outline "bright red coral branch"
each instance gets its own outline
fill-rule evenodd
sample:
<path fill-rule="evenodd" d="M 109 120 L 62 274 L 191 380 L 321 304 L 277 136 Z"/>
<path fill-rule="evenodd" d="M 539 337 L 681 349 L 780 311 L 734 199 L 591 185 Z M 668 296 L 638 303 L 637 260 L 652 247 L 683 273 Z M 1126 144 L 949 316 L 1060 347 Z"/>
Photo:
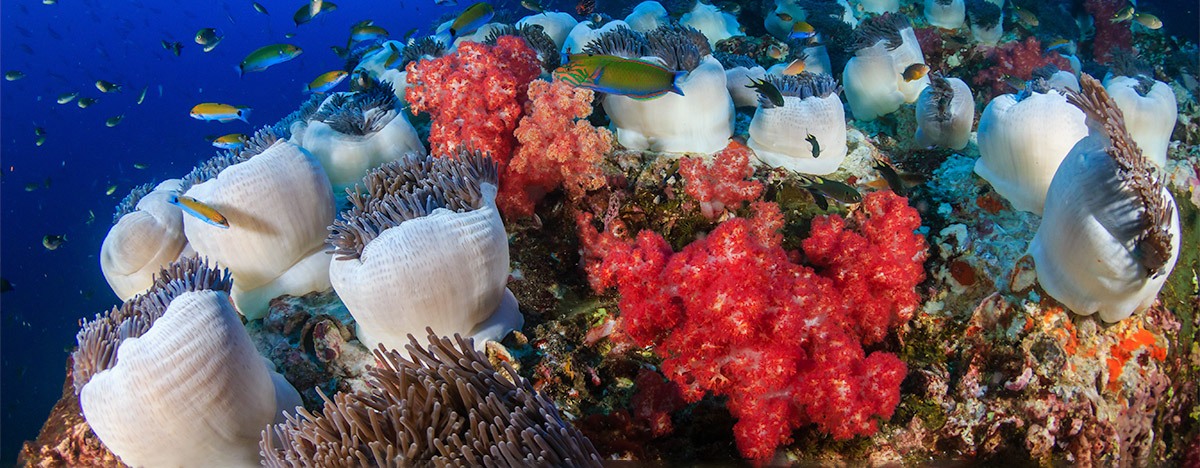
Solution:
<path fill-rule="evenodd" d="M 686 180 L 685 192 L 700 203 L 702 214 L 709 219 L 717 219 L 726 207 L 735 208 L 742 202 L 756 199 L 761 195 L 763 187 L 759 181 L 745 180 L 755 172 L 748 162 L 752 151 L 745 145 L 732 141 L 727 147 L 714 155 L 712 164 L 705 164 L 704 159 L 697 157 L 684 158 L 680 162 L 680 172 Z"/>
<path fill-rule="evenodd" d="M 987 58 L 996 64 L 980 70 L 973 79 L 974 84 L 982 89 L 989 89 L 990 93 L 985 96 L 989 99 L 994 96 L 1015 91 L 1008 82 L 1007 77 L 1014 77 L 1023 81 L 1031 80 L 1033 71 L 1048 64 L 1053 64 L 1061 70 L 1071 70 L 1069 61 L 1056 52 L 1043 52 L 1041 43 L 1035 38 L 1031 36 L 1024 41 L 1005 43 L 988 51 Z"/>
<path fill-rule="evenodd" d="M 706 393 L 729 396 L 728 408 L 738 421 L 734 428 L 739 450 L 750 459 L 765 460 L 800 426 L 812 424 L 840 439 L 874 433 L 879 418 L 889 418 L 899 400 L 899 386 L 907 367 L 891 353 L 876 352 L 866 356 L 861 346 L 880 341 L 888 332 L 910 318 L 919 300 L 913 288 L 922 280 L 926 246 L 923 236 L 914 233 L 921 221 L 906 200 L 887 191 L 868 194 L 849 220 L 833 215 L 814 219 L 811 237 L 802 246 L 813 267 L 791 263 L 781 244 L 782 216 L 774 203 L 753 203 L 751 219 L 734 218 L 719 225 L 708 236 L 675 253 L 660 235 L 643 230 L 634 243 L 620 242 L 584 223 L 579 226 L 592 241 L 607 240 L 602 264 L 590 269 L 594 288 L 617 287 L 620 294 L 621 327 L 640 345 L 655 345 L 664 358 L 663 373 L 679 385 L 688 401 L 696 401 Z"/>
<path fill-rule="evenodd" d="M 432 122 L 429 139 L 432 154 L 451 154 L 461 145 L 488 153 L 502 166 L 507 164 L 515 142 L 513 132 L 523 112 L 528 84 L 539 76 L 541 68 L 536 53 L 518 36 L 500 36 L 495 47 L 468 41 L 460 44 L 454 53 L 436 59 L 411 62 L 407 67 L 408 87 L 404 95 L 414 113 L 424 111 L 431 114 Z"/>

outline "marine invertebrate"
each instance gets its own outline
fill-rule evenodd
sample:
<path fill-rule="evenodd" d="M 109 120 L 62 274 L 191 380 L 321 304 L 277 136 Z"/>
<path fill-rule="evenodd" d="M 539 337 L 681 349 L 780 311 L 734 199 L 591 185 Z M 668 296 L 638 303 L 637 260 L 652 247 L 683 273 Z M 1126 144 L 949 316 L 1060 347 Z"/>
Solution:
<path fill-rule="evenodd" d="M 289 114 L 271 126 L 271 131 L 281 139 L 286 139 L 298 145 L 302 137 L 304 128 L 305 128 L 309 119 L 317 110 L 327 97 L 320 94 L 313 93 L 302 103 L 297 110 Z"/>
<path fill-rule="evenodd" d="M 994 190 L 1007 199 L 1015 209 L 1041 214 L 1047 190 L 1058 166 L 1074 145 L 1088 133 L 1083 113 L 1068 103 L 1065 96 L 1058 90 L 1050 89 L 1041 81 L 1034 81 L 1019 95 L 1006 94 L 994 98 L 980 115 L 977 136 L 980 156 L 975 165 L 975 172 L 990 183 Z"/>
<path fill-rule="evenodd" d="M 963 25 L 966 15 L 966 6 L 964 0 L 924 0 L 924 14 L 925 18 L 930 25 L 945 29 L 958 29 Z"/>
<path fill-rule="evenodd" d="M 913 287 L 923 279 L 924 239 L 912 231 L 920 225 L 916 211 L 891 192 L 874 192 L 864 197 L 863 208 L 848 221 L 836 215 L 814 218 L 811 236 L 802 245 L 813 268 L 792 263 L 780 245 L 782 216 L 775 204 L 755 203 L 751 219 L 734 218 L 721 224 L 706 237 L 675 253 L 660 235 L 643 230 L 634 243 L 612 242 L 600 266 L 591 269 L 594 289 L 616 286 L 620 294 L 621 327 L 640 345 L 654 344 L 665 358 L 662 369 L 670 379 L 680 385 L 688 402 L 709 393 L 728 396 L 729 411 L 739 420 L 733 428 L 740 452 L 749 458 L 767 460 L 796 427 L 812 423 L 839 439 L 875 432 L 878 417 L 888 418 L 899 401 L 899 384 L 905 373 L 905 364 L 891 354 L 878 351 L 866 356 L 860 346 L 881 341 L 891 329 L 910 319 L 919 299 Z"/>
<path fill-rule="evenodd" d="M 413 43 L 406 46 L 402 49 L 402 67 L 406 68 L 409 63 L 439 58 L 445 55 L 449 50 L 447 46 L 436 38 L 432 36 L 424 36 L 415 40 Z"/>
<path fill-rule="evenodd" d="M 74 378 L 84 416 L 101 441 L 127 465 L 150 467 L 259 466 L 257 435 L 284 410 L 292 410 L 301 403 L 298 393 L 259 356 L 228 296 L 231 285 L 229 274 L 194 257 L 164 267 L 150 290 L 84 325 L 78 336 L 79 347 L 75 352 Z"/>
<path fill-rule="evenodd" d="M 837 170 L 847 153 L 845 115 L 838 93 L 841 89 L 831 75 L 805 72 L 799 75 L 787 76 L 768 74 L 765 78 L 783 94 L 784 106 L 774 106 L 768 101 L 761 101 L 750 124 L 748 146 L 754 150 L 757 157 L 766 164 L 773 167 L 783 167 L 794 171 L 811 174 L 828 174 Z M 818 141 L 819 153 L 813 153 L 817 149 L 809 140 L 810 135 Z"/>
<path fill-rule="evenodd" d="M 1113 21 L 1121 9 L 1125 8 L 1129 4 L 1118 0 L 1085 0 L 1084 5 L 1086 12 L 1092 16 L 1095 29 L 1091 50 L 1097 63 L 1106 64 L 1110 62 L 1114 54 L 1120 52 L 1132 52 L 1132 31 L 1127 21 Z"/>
<path fill-rule="evenodd" d="M 667 11 L 660 2 L 652 0 L 646 0 L 636 5 L 624 20 L 632 30 L 639 32 L 647 32 L 669 22 L 669 16 Z"/>
<path fill-rule="evenodd" d="M 1121 110 L 1097 80 L 1085 74 L 1081 81 L 1081 92 L 1067 95 L 1070 103 L 1087 115 L 1088 133 L 1066 156 L 1050 184 L 1043 219 L 1030 246 L 1040 283 L 1047 293 L 1076 313 L 1086 315 L 1097 313 L 1106 322 L 1118 321 L 1152 305 L 1178 257 L 1180 245 L 1179 215 L 1173 198 L 1153 165 L 1141 152 L 1126 129 Z"/>
<path fill-rule="evenodd" d="M 335 395 L 318 415 L 305 411 L 263 431 L 261 443 L 265 466 L 272 468 L 319 466 L 329 467 L 392 466 L 600 467 L 600 459 L 590 441 L 563 419 L 553 402 L 533 388 L 532 384 L 505 362 L 503 371 L 494 371 L 485 355 L 473 349 L 470 339 L 438 337 L 428 330 L 428 348 L 409 335 L 408 360 L 395 350 L 375 349 L 377 365 L 369 370 L 369 388 Z"/>
<path fill-rule="evenodd" d="M 482 43 L 489 45 L 496 45 L 498 38 L 505 35 L 524 38 L 528 46 L 536 52 L 542 63 L 544 72 L 550 72 L 560 66 L 562 62 L 559 50 L 559 46 L 544 30 L 542 26 L 535 24 L 528 24 L 521 26 L 504 26 L 492 30 Z"/>
<path fill-rule="evenodd" d="M 400 113 L 398 102 L 389 83 L 375 83 L 363 91 L 332 93 L 310 117 L 299 146 L 309 151 L 321 164 L 335 190 L 339 192 L 359 181 L 367 171 L 410 152 L 424 153 L 425 149 L 407 117 Z"/>
<path fill-rule="evenodd" d="M 263 128 L 249 141 L 242 152 L 222 155 L 199 167 L 185 179 L 185 194 L 215 209 L 228 219 L 229 229 L 219 229 L 189 215 L 183 218 L 184 231 L 192 248 L 199 254 L 219 262 L 231 270 L 235 282 L 231 293 L 240 313 L 251 319 L 262 317 L 271 298 L 284 294 L 300 294 L 328 289 L 328 257 L 323 253 L 325 232 L 334 215 L 334 199 L 329 179 L 318 160 L 300 147 L 276 138 L 269 128 Z"/>
<path fill-rule="evenodd" d="M 439 333 L 462 333 L 475 337 L 481 346 L 488 339 L 496 340 L 523 322 L 514 297 L 505 287 L 509 271 L 507 236 L 495 203 L 497 188 L 497 167 L 491 158 L 465 151 L 436 157 L 411 154 L 369 172 L 365 178 L 365 194 L 350 192 L 351 209 L 329 227 L 329 241 L 334 247 L 335 260 L 329 265 L 328 274 L 335 290 L 357 322 L 359 339 L 371 348 L 380 343 L 393 348 L 402 347 L 406 335 L 431 327 Z"/>
<path fill-rule="evenodd" d="M 606 154 L 612 150 L 613 135 L 608 129 L 592 127 L 586 119 L 592 112 L 593 93 L 590 89 L 572 86 L 562 81 L 549 82 L 536 81 L 531 83 L 528 92 L 530 103 L 515 132 L 519 144 L 502 177 L 502 182 L 497 204 L 502 212 L 510 219 L 532 215 L 534 206 L 545 194 L 562 187 L 570 197 L 576 199 L 604 185 L 605 179 L 601 164 Z"/>
<path fill-rule="evenodd" d="M 701 59 L 712 54 L 712 50 L 710 44 L 702 32 L 692 27 L 676 23 L 669 23 L 645 33 L 646 50 L 644 55 L 658 57 L 668 69 L 682 71 L 691 71 L 698 67 Z"/>
<path fill-rule="evenodd" d="M 715 5 L 696 2 L 691 11 L 685 13 L 680 17 L 679 24 L 683 26 L 693 28 L 703 34 L 707 39 L 709 45 L 714 46 L 719 41 L 735 36 L 742 35 L 739 25 L 735 16 L 722 10 Z"/>
<path fill-rule="evenodd" d="M 549 36 L 560 50 L 560 52 L 568 35 L 571 31 L 578 23 L 569 13 L 559 12 L 551 12 L 547 11 L 538 14 L 527 16 L 519 20 L 515 23 L 516 27 L 521 28 L 531 25 L 537 25 L 543 27 L 543 32 Z"/>
<path fill-rule="evenodd" d="M 903 75 L 906 68 L 915 63 L 925 63 L 917 38 L 906 16 L 887 13 L 864 21 L 854 31 L 854 55 L 846 64 L 843 75 L 846 96 L 855 120 L 872 120 L 879 116 L 893 112 L 906 102 L 914 102 L 930 79 L 926 76 L 910 81 L 905 80 Z"/>
<path fill-rule="evenodd" d="M 987 0 L 965 0 L 965 8 L 969 27 L 974 39 L 981 44 L 995 46 L 1003 35 L 1002 11 L 1000 5 Z"/>
<path fill-rule="evenodd" d="M 1121 110 L 1128 133 L 1144 156 L 1159 167 L 1165 167 L 1167 162 L 1167 152 L 1178 115 L 1178 105 L 1175 94 L 1167 84 L 1150 78 L 1144 75 L 1111 77 L 1104 81 L 1107 93 Z"/>
<path fill-rule="evenodd" d="M 969 87 L 959 78 L 945 78 L 939 73 L 933 73 L 930 79 L 930 86 L 923 90 L 916 105 L 917 128 L 915 138 L 918 146 L 927 147 L 936 145 L 957 150 L 965 147 L 969 141 L 972 126 L 974 122 L 974 98 Z"/>
<path fill-rule="evenodd" d="M 988 51 L 986 57 L 996 65 L 981 69 L 973 78 L 973 84 L 977 86 L 979 90 L 991 90 L 984 96 L 994 96 L 1013 91 L 1011 86 L 1006 83 L 1005 77 L 1014 77 L 1024 81 L 1034 79 L 1033 72 L 1042 67 L 1052 64 L 1061 70 L 1070 70 L 1071 65 L 1069 61 L 1057 53 L 1053 52 L 1043 52 L 1041 43 L 1034 37 L 1030 37 L 1022 41 L 1016 41 L 1003 44 Z"/>
<path fill-rule="evenodd" d="M 600 17 L 579 22 L 572 29 L 563 43 L 561 52 L 565 55 L 576 53 L 583 50 L 586 45 L 592 43 L 602 35 L 610 31 L 620 28 L 629 28 L 628 24 L 621 20 L 617 20 L 605 21 L 605 17 Z M 595 19 L 601 20 L 598 24 Z"/>
<path fill-rule="evenodd" d="M 506 165 L 516 141 L 512 134 L 522 114 L 528 83 L 540 75 L 541 65 L 536 54 L 521 37 L 501 36 L 493 46 L 470 42 L 461 44 L 454 53 L 441 58 L 407 64 L 409 86 L 404 94 L 413 112 L 428 111 L 432 118 L 429 140 L 431 152 L 435 154 L 454 154 L 461 147 L 472 148 L 487 153 L 502 166 Z"/>
<path fill-rule="evenodd" d="M 755 172 L 748 161 L 753 151 L 739 143 L 733 143 L 714 155 L 712 164 L 706 164 L 703 158 L 695 157 L 684 158 L 680 161 L 679 172 L 685 179 L 685 192 L 699 202 L 702 214 L 709 219 L 715 219 L 725 212 L 726 207 L 734 209 L 744 201 L 756 200 L 762 193 L 763 185 L 755 180 L 745 180 Z"/>
<path fill-rule="evenodd" d="M 589 55 L 610 55 L 625 58 L 639 58 L 646 54 L 646 40 L 645 35 L 625 26 L 619 25 L 600 34 L 593 40 L 587 43 L 580 52 Z"/>
<path fill-rule="evenodd" d="M 102 273 L 115 294 L 124 301 L 150 288 L 153 283 L 153 275 L 166 265 L 178 259 L 186 250 L 187 240 L 184 235 L 182 213 L 180 208 L 167 202 L 170 193 L 179 189 L 181 181 L 177 179 L 170 179 L 156 185 L 148 184 L 134 188 L 119 204 L 113 219 L 114 224 L 105 237 L 100 249 L 100 264 Z"/>

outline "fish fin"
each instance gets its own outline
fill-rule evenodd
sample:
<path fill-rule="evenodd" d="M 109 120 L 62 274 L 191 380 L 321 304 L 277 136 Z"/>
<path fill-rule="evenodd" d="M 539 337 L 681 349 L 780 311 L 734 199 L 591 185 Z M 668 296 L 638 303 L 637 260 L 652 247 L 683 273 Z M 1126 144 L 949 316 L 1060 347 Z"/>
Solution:
<path fill-rule="evenodd" d="M 249 124 L 248 119 L 251 113 L 252 109 L 248 108 L 239 108 L 238 113 L 238 119 L 239 119 L 248 124 Z"/>
<path fill-rule="evenodd" d="M 242 78 L 244 73 L 243 68 L 239 65 L 234 65 L 234 69 L 237 71 L 239 78 Z"/>
<path fill-rule="evenodd" d="M 674 73 L 675 75 L 672 84 L 671 88 L 668 92 L 673 92 L 679 94 L 680 96 L 684 96 L 683 91 L 679 88 L 678 83 L 679 79 L 686 75 L 689 72 L 683 71 L 675 71 Z"/>

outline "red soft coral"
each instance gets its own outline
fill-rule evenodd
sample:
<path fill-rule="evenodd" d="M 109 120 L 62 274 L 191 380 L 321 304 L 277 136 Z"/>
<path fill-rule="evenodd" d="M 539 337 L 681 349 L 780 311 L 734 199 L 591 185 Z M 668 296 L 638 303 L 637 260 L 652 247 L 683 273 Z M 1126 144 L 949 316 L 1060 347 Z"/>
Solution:
<path fill-rule="evenodd" d="M 907 367 L 892 354 L 877 352 L 865 356 L 861 345 L 880 341 L 888 331 L 909 319 L 919 300 L 912 288 L 924 278 L 925 238 L 911 232 L 919 226 L 919 217 L 904 199 L 886 191 L 868 194 L 849 222 L 835 215 L 814 219 L 813 235 L 804 242 L 804 250 L 816 268 L 791 263 L 781 244 L 782 216 L 774 203 L 754 203 L 752 219 L 733 218 L 719 225 L 705 239 L 694 242 L 676 254 L 657 233 L 642 231 L 634 244 L 610 241 L 601 266 L 590 269 L 594 287 L 616 286 L 620 293 L 621 327 L 641 346 L 654 344 L 664 357 L 663 372 L 679 385 L 688 401 L 696 401 L 706 393 L 729 396 L 728 409 L 738 420 L 734 429 L 740 451 L 755 460 L 769 459 L 778 445 L 788 442 L 792 429 L 812 423 L 839 439 L 874 433 L 878 418 L 889 418 L 899 400 L 899 386 Z M 580 225 L 594 237 L 603 237 L 587 224 Z M 845 230 L 846 224 L 857 225 L 856 231 Z"/>
<path fill-rule="evenodd" d="M 515 141 L 513 131 L 522 115 L 528 83 L 538 77 L 541 69 L 536 53 L 518 36 L 501 36 L 494 47 L 469 41 L 462 43 L 454 53 L 432 60 L 415 61 L 408 65 L 406 99 L 414 113 L 424 111 L 431 114 L 432 122 L 429 139 L 432 154 L 448 154 L 455 152 L 460 145 L 488 153 L 503 167 L 507 163 Z"/>
<path fill-rule="evenodd" d="M 989 91 L 984 97 L 989 98 L 1013 91 L 1006 78 L 1010 76 L 1024 81 L 1031 80 L 1033 70 L 1052 63 L 1061 70 L 1071 70 L 1070 62 L 1062 56 L 1055 52 L 1043 52 L 1040 42 L 1036 38 L 1031 36 L 1022 42 L 1010 42 L 991 49 L 987 52 L 987 58 L 996 64 L 981 70 L 975 75 L 973 81 L 976 86 Z"/>
<path fill-rule="evenodd" d="M 1114 22 L 1112 20 L 1120 10 L 1128 5 L 1127 0 L 1087 0 L 1084 4 L 1086 11 L 1093 16 L 1096 30 L 1091 49 L 1094 55 L 1094 60 L 1098 63 L 1107 64 L 1111 58 L 1113 53 L 1119 50 L 1132 52 L 1132 33 L 1129 21 Z"/>
<path fill-rule="evenodd" d="M 712 164 L 705 164 L 703 158 L 697 157 L 684 158 L 680 162 L 680 172 L 685 179 L 685 187 L 686 193 L 700 202 L 702 214 L 709 219 L 715 219 L 728 207 L 735 207 L 742 202 L 756 199 L 761 195 L 763 187 L 760 182 L 753 180 L 745 180 L 755 172 L 749 163 L 749 157 L 753 152 L 745 145 L 732 141 L 727 147 L 714 155 Z"/>
<path fill-rule="evenodd" d="M 601 165 L 605 154 L 612 150 L 612 134 L 608 129 L 592 127 L 585 119 L 591 114 L 593 93 L 590 89 L 575 87 L 560 81 L 553 82 L 535 81 L 528 87 L 529 105 L 514 134 L 520 144 L 503 175 L 498 205 L 507 217 L 522 217 L 532 215 L 536 203 L 547 193 L 562 186 L 571 198 L 580 198 L 588 191 L 604 186 L 605 178 Z"/>

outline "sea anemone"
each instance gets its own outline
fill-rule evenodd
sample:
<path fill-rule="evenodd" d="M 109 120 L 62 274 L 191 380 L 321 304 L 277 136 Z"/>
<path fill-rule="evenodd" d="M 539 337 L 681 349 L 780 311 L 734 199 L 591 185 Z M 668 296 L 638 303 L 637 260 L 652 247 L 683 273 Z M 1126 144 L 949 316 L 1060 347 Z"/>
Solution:
<path fill-rule="evenodd" d="M 498 37 L 506 35 L 520 37 L 525 40 L 529 47 L 536 52 L 542 63 L 543 69 L 547 72 L 551 72 L 561 65 L 561 56 L 559 52 L 559 47 L 551 37 L 544 32 L 544 28 L 540 25 L 534 24 L 527 24 L 522 26 L 505 26 L 492 30 L 482 43 L 489 45 L 496 45 Z"/>
<path fill-rule="evenodd" d="M 975 40 L 986 45 L 996 45 L 1003 34 L 1003 25 L 1001 19 L 1002 11 L 1000 6 L 987 0 L 965 0 L 966 12 L 970 29 Z"/>
<path fill-rule="evenodd" d="M 275 124 L 271 126 L 272 132 L 281 139 L 287 139 L 298 145 L 303 131 L 307 123 L 308 119 L 316 112 L 326 97 L 318 93 L 313 93 L 302 103 L 297 110 L 287 115 Z"/>
<path fill-rule="evenodd" d="M 1039 282 L 1047 293 L 1076 313 L 1087 316 L 1096 313 L 1106 322 L 1118 321 L 1152 305 L 1178 259 L 1180 244 L 1180 221 L 1175 202 L 1153 164 L 1143 155 L 1127 130 L 1121 110 L 1097 80 L 1084 74 L 1080 92 L 1068 94 L 1067 99 L 1087 116 L 1088 135 L 1072 148 L 1055 174 L 1050 184 L 1042 220 L 1029 249 L 1034 259 Z"/>
<path fill-rule="evenodd" d="M 215 260 L 229 268 L 235 281 L 232 294 L 239 311 L 251 319 L 261 317 L 271 299 L 282 294 L 299 295 L 328 288 L 328 258 L 323 254 L 325 229 L 334 217 L 334 201 L 329 179 L 321 165 L 310 153 L 291 143 L 278 139 L 269 128 L 264 128 L 250 140 L 241 152 L 221 155 L 193 171 L 185 181 L 187 195 L 215 209 L 228 220 L 228 229 L 212 226 L 193 216 L 184 216 L 184 230 L 192 248 L 198 253 Z M 313 122 L 306 134 L 311 132 L 317 123 Z"/>
<path fill-rule="evenodd" d="M 645 55 L 661 58 L 668 69 L 680 71 L 691 71 L 699 66 L 701 59 L 712 54 L 712 50 L 708 41 L 703 33 L 696 29 L 688 26 L 675 23 L 659 26 L 659 27 L 645 34 L 646 46 Z"/>
<path fill-rule="evenodd" d="M 440 157 L 411 154 L 369 172 L 364 179 L 366 193 L 350 192 L 351 209 L 329 227 L 329 243 L 333 245 L 335 258 L 328 271 L 335 290 L 357 322 L 359 339 L 371 348 L 380 343 L 393 348 L 404 345 L 406 336 L 431 327 L 440 333 L 462 333 L 475 337 L 478 343 L 499 338 L 523 322 L 514 297 L 505 287 L 509 271 L 507 236 L 494 202 L 497 191 L 497 169 L 491 158 L 465 151 Z"/>
<path fill-rule="evenodd" d="M 561 53 L 567 56 L 583 51 L 585 46 L 596 40 L 603 34 L 616 29 L 623 28 L 629 29 L 629 25 L 621 20 L 602 21 L 602 25 L 593 20 L 598 19 L 602 20 L 605 18 L 594 18 L 580 22 L 573 27 L 563 44 Z"/>
<path fill-rule="evenodd" d="M 561 51 L 563 45 L 567 37 L 571 31 L 578 23 L 570 14 L 562 12 L 544 12 L 538 14 L 527 16 L 519 20 L 515 25 L 519 28 L 531 25 L 541 26 L 544 33 L 553 40 L 557 48 Z"/>
<path fill-rule="evenodd" d="M 911 65 L 925 62 L 919 43 L 907 17 L 898 14 L 886 13 L 879 16 L 865 20 L 855 29 L 853 42 L 854 56 L 846 64 L 843 74 L 846 96 L 854 118 L 861 120 L 872 120 L 879 116 L 893 112 L 906 102 L 915 102 L 929 80 L 928 75 L 911 81 L 904 80 L 904 72 Z"/>
<path fill-rule="evenodd" d="M 957 150 L 964 148 L 969 141 L 975 113 L 974 99 L 968 84 L 957 78 L 946 78 L 936 72 L 931 75 L 930 84 L 921 94 L 916 105 L 917 130 L 915 136 L 916 144 L 921 147 L 939 146 Z"/>
<path fill-rule="evenodd" d="M 645 32 L 652 30 L 670 21 L 668 13 L 661 3 L 653 0 L 646 0 L 636 5 L 624 20 L 634 31 Z"/>
<path fill-rule="evenodd" d="M 398 100 L 387 82 L 374 85 L 363 91 L 332 93 L 311 117 L 304 133 L 301 146 L 310 152 L 321 164 L 337 192 L 356 183 L 368 170 L 399 158 L 408 152 L 425 153 L 425 149 L 406 115 L 399 111 Z"/>
<path fill-rule="evenodd" d="M 326 398 L 323 411 L 317 415 L 306 411 L 262 432 L 261 450 L 268 468 L 388 466 L 493 467 L 601 467 L 599 456 L 589 440 L 563 419 L 553 402 L 536 390 L 531 383 L 505 362 L 503 372 L 494 371 L 484 355 L 473 349 L 471 341 L 456 334 L 453 340 L 436 336 L 427 329 L 429 348 L 423 347 L 409 334 L 408 360 L 395 350 L 376 349 L 377 366 L 369 369 L 369 388 Z"/>
<path fill-rule="evenodd" d="M 676 82 L 683 95 L 669 93 L 650 100 L 638 100 L 622 95 L 608 94 L 603 97 L 603 106 L 615 129 L 619 143 L 629 149 L 681 153 L 690 152 L 711 154 L 725 147 L 733 131 L 734 105 L 727 86 L 725 71 L 720 62 L 709 54 L 700 59 L 697 66 Z"/>
<path fill-rule="evenodd" d="M 74 354 L 73 377 L 84 417 L 101 442 L 127 465 L 149 467 L 259 466 L 258 435 L 264 426 L 281 419 L 281 410 L 292 410 L 302 402 L 296 390 L 268 367 L 268 362 L 257 352 L 229 298 L 230 275 L 192 256 L 162 269 L 151 290 L 84 324 L 77 338 L 80 345 Z"/>
<path fill-rule="evenodd" d="M 424 36 L 417 39 L 412 43 L 403 48 L 402 55 L 402 64 L 397 68 L 405 69 L 408 63 L 425 59 L 430 59 L 442 57 L 449 51 L 446 45 L 432 36 Z"/>
<path fill-rule="evenodd" d="M 715 5 L 697 1 L 691 11 L 683 14 L 678 22 L 685 27 L 693 28 L 705 37 L 708 45 L 713 47 L 719 41 L 743 34 L 735 16 L 719 8 Z"/>
<path fill-rule="evenodd" d="M 102 244 L 100 254 L 100 266 L 106 280 L 116 295 L 122 300 L 126 300 L 150 288 L 153 283 L 153 276 L 159 269 L 189 252 L 187 248 L 188 243 L 184 233 L 181 209 L 167 201 L 171 192 L 180 190 L 181 183 L 180 179 L 170 179 L 157 185 L 147 184 L 135 188 L 119 204 L 113 219 L 114 225 L 109 231 Z"/>
<path fill-rule="evenodd" d="M 794 76 L 766 75 L 766 81 L 779 89 L 784 98 L 784 106 L 775 106 L 760 96 L 760 103 L 750 124 L 748 146 L 754 150 L 757 157 L 766 164 L 773 167 L 783 167 L 794 171 L 811 174 L 826 174 L 836 171 L 847 154 L 845 115 L 838 93 L 840 88 L 832 76 L 805 72 Z M 815 137 L 820 148 L 819 154 L 814 154 L 814 145 L 807 140 L 810 136 Z"/>
<path fill-rule="evenodd" d="M 1175 94 L 1169 85 L 1138 73 L 1134 76 L 1114 76 L 1104 80 L 1107 93 L 1121 110 L 1129 134 L 1147 159 L 1160 167 L 1165 167 L 1170 139 L 1176 123 L 1178 112 L 1178 105 Z"/>
<path fill-rule="evenodd" d="M 647 51 L 645 35 L 625 26 L 620 26 L 602 33 L 595 39 L 585 45 L 581 52 L 590 55 L 609 55 L 627 58 L 639 58 L 645 55 Z"/>

